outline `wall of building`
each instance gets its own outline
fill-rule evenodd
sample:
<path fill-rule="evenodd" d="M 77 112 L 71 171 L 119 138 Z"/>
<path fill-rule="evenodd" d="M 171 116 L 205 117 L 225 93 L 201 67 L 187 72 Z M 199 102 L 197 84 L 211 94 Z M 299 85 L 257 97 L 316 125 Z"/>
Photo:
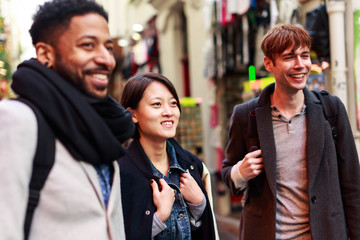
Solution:
<path fill-rule="evenodd" d="M 156 23 L 160 52 L 160 63 L 163 76 L 164 75 L 172 81 L 180 97 L 184 96 L 183 72 L 181 62 L 184 55 L 182 46 L 186 43 L 188 48 L 189 69 L 190 81 L 191 97 L 200 98 L 203 100 L 201 104 L 201 109 L 203 136 L 203 150 L 204 160 L 212 171 L 215 167 L 214 152 L 209 143 L 209 94 L 208 83 L 203 74 L 205 57 L 204 56 L 204 45 L 206 33 L 204 30 L 204 18 L 202 6 L 203 1 L 185 1 L 171 0 L 163 1 L 151 0 L 153 1 L 137 0 L 118 1 L 110 0 L 98 0 L 109 12 L 109 19 L 110 31 L 113 37 L 126 37 L 130 36 L 132 32 L 131 26 L 136 23 L 144 25 L 156 14 Z M 184 11 L 187 21 L 188 38 L 184 39 L 182 33 L 181 11 Z"/>
<path fill-rule="evenodd" d="M 145 24 L 152 16 L 157 15 L 157 25 L 159 37 L 160 53 L 160 58 L 162 69 L 162 73 L 170 79 L 174 84 L 180 96 L 183 96 L 183 74 L 180 63 L 182 59 L 183 54 L 181 46 L 184 45 L 181 31 L 179 11 L 179 4 L 181 3 L 184 10 L 187 21 L 187 37 L 189 64 L 191 96 L 195 97 L 199 97 L 203 99 L 201 107 L 203 126 L 204 146 L 204 152 L 205 160 L 211 169 L 215 169 L 214 149 L 211 145 L 210 141 L 211 135 L 209 124 L 210 118 L 209 110 L 213 100 L 213 91 L 208 80 L 204 76 L 205 58 L 204 47 L 208 33 L 205 25 L 203 5 L 205 1 L 196 1 L 188 0 L 184 1 L 174 0 L 163 1 L 155 0 L 126 0 L 122 1 L 108 0 L 97 0 L 103 3 L 108 10 L 109 8 L 111 33 L 115 36 L 129 36 L 132 31 L 131 26 L 135 23 Z M 346 1 L 345 23 L 346 43 L 346 53 L 347 69 L 346 74 L 347 82 L 347 107 L 350 119 L 357 145 L 360 146 L 360 134 L 357 127 L 355 104 L 356 101 L 354 75 L 352 67 L 353 59 L 353 11 L 360 8 L 360 3 L 356 0 Z M 312 0 L 310 1 L 301 1 L 301 6 L 300 17 L 304 22 L 306 12 L 316 7 L 324 1 L 322 0 Z M 326 87 L 332 92 L 331 84 Z"/>
<path fill-rule="evenodd" d="M 213 95 L 212 89 L 210 87 L 209 80 L 205 78 L 204 74 L 205 64 L 205 51 L 204 47 L 206 40 L 207 32 L 205 31 L 204 14 L 202 4 L 194 5 L 188 0 L 185 5 L 185 12 L 187 19 L 188 41 L 188 49 L 190 68 L 191 92 L 193 97 L 202 98 L 201 110 L 202 114 L 203 142 L 204 160 L 210 170 L 214 170 L 216 168 L 215 159 L 215 149 L 211 146 L 210 139 L 210 105 L 212 102 L 211 96 Z"/>
<path fill-rule="evenodd" d="M 358 153 L 360 156 L 360 133 L 357 122 L 356 105 L 356 87 L 354 71 L 354 14 L 353 14 L 355 10 L 360 10 L 360 1 L 356 0 L 352 0 L 350 1 L 346 1 L 346 7 L 345 20 L 346 44 L 347 48 L 346 50 L 348 71 L 347 73 L 348 79 L 348 83 L 347 87 L 348 91 L 348 111 L 350 122 L 353 130 L 356 146 L 357 144 Z"/>

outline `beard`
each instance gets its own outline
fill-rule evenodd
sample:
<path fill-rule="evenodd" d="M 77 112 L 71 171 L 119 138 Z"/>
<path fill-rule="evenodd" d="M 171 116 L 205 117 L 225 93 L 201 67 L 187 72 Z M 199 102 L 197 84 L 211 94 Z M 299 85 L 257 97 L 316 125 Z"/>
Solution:
<path fill-rule="evenodd" d="M 87 83 L 85 79 L 85 76 L 90 73 L 91 73 L 91 70 L 83 70 L 81 74 L 82 74 L 82 78 L 75 70 L 68 66 L 68 64 L 61 60 L 63 59 L 57 53 L 56 59 L 54 65 L 55 71 L 67 81 L 71 84 L 73 85 L 82 92 L 91 97 L 93 97 L 98 99 L 102 99 L 106 96 L 100 97 L 95 94 L 90 88 Z M 101 92 L 108 89 L 108 86 L 104 87 L 105 86 L 95 86 L 97 85 L 93 86 L 96 90 Z"/>

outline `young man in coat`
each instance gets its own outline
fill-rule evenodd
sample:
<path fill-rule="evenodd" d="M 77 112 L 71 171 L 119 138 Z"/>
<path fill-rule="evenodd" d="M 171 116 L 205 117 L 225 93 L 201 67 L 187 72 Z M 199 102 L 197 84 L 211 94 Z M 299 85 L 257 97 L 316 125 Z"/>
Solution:
<path fill-rule="evenodd" d="M 261 47 L 264 54 L 265 68 L 275 76 L 275 82 L 264 89 L 259 97 L 250 104 L 246 103 L 236 106 L 232 115 L 226 156 L 222 168 L 222 177 L 235 195 L 245 192 L 240 225 L 240 239 L 248 240 L 285 239 L 320 239 L 333 240 L 360 239 L 360 172 L 358 156 L 345 107 L 337 97 L 330 96 L 336 104 L 329 106 L 337 111 L 336 127 L 338 132 L 335 144 L 330 124 L 324 117 L 323 108 L 318 98 L 306 88 L 306 82 L 311 69 L 310 50 L 311 40 L 308 34 L 303 28 L 292 25 L 278 25 L 269 31 L 263 39 Z"/>
<path fill-rule="evenodd" d="M 21 63 L 13 77 L 12 89 L 22 98 L 35 105 L 48 124 L 55 137 L 54 145 L 55 149 L 55 160 L 41 193 L 39 203 L 34 213 L 28 236 L 29 240 L 62 240 L 66 239 L 87 240 L 125 239 L 120 190 L 119 168 L 115 160 L 123 154 L 122 142 L 131 136 L 135 128 L 132 122 L 130 113 L 108 96 L 107 92 L 110 75 L 115 66 L 115 62 L 112 50 L 113 46 L 108 27 L 108 17 L 102 6 L 91 0 L 52 0 L 42 5 L 34 16 L 34 21 L 30 30 L 37 57 Z M 0 240 L 24 240 L 24 224 L 29 195 L 29 184 L 32 172 L 32 166 L 38 140 L 38 130 L 43 128 L 38 124 L 36 116 L 28 104 L 13 99 L 0 102 L 0 186 Z"/>

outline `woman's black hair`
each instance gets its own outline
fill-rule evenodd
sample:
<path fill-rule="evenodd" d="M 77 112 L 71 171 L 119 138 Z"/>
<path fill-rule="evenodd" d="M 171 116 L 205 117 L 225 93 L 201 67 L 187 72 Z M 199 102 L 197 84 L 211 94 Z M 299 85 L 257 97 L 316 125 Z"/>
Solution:
<path fill-rule="evenodd" d="M 144 73 L 136 75 L 130 78 L 127 82 L 124 88 L 121 100 L 121 104 L 126 108 L 130 108 L 134 110 L 138 108 L 139 103 L 141 100 L 145 91 L 150 84 L 155 81 L 159 82 L 165 85 L 177 102 L 177 105 L 181 113 L 181 108 L 179 99 L 175 88 L 171 81 L 164 76 L 156 73 L 148 72 L 149 73 Z M 140 137 L 138 131 L 136 131 L 134 137 L 136 138 Z"/>

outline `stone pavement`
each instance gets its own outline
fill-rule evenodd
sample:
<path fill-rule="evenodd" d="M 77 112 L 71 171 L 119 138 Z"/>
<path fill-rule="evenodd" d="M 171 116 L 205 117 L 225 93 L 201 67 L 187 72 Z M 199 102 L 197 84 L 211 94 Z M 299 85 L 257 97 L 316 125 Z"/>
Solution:
<path fill-rule="evenodd" d="M 216 219 L 219 233 L 219 236 L 220 240 L 237 240 L 238 238 L 239 224 L 239 218 L 235 216 L 225 216 L 215 215 Z"/>

